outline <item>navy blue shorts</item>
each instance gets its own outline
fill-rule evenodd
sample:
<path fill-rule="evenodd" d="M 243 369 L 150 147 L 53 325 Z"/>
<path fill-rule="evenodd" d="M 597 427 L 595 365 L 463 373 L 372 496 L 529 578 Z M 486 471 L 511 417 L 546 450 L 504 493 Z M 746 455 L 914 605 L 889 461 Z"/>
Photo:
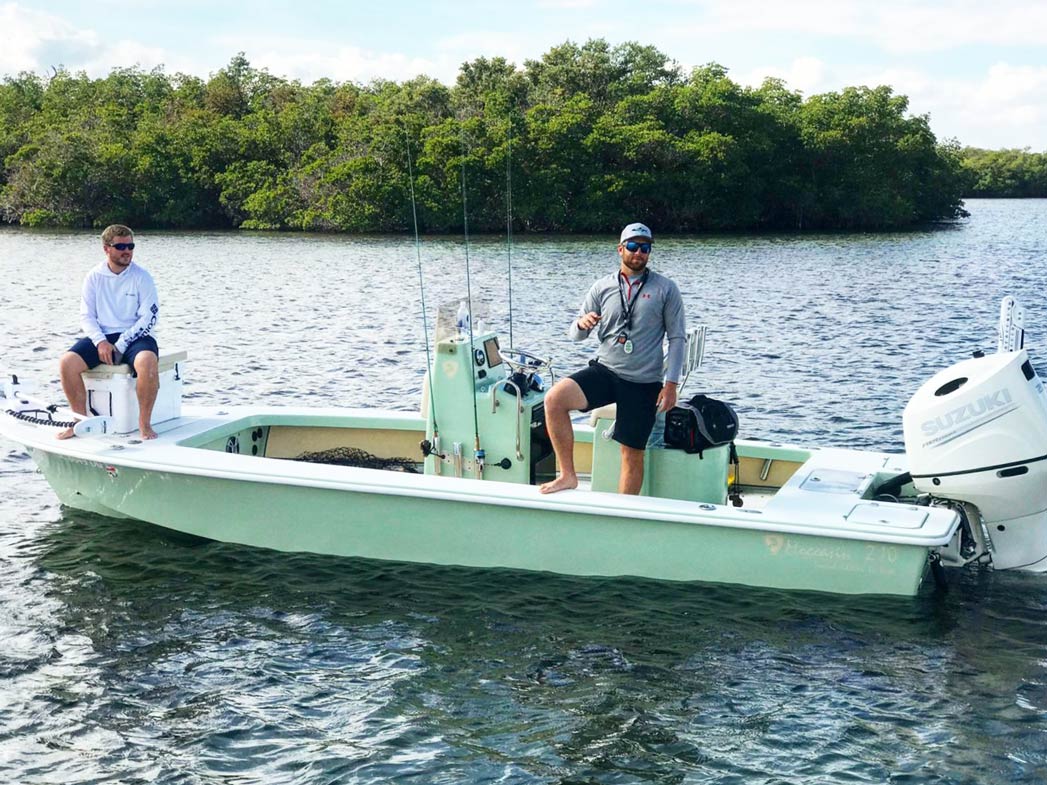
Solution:
<path fill-rule="evenodd" d="M 587 411 L 615 402 L 618 408 L 614 429 L 614 439 L 625 446 L 641 450 L 645 449 L 655 421 L 658 397 L 663 385 L 659 382 L 647 383 L 638 383 L 625 380 L 595 360 L 590 360 L 588 367 L 570 376 L 581 388 L 587 400 Z"/>
<path fill-rule="evenodd" d="M 121 359 L 120 363 L 129 365 L 134 375 L 134 361 L 136 356 L 143 351 L 151 351 L 159 357 L 157 341 L 151 336 L 147 335 L 134 341 L 128 346 Z M 96 346 L 90 338 L 84 337 L 78 341 L 68 350 L 79 355 L 87 365 L 88 369 L 93 369 L 102 363 Z M 106 340 L 115 345 L 121 334 L 117 333 L 106 334 Z"/>

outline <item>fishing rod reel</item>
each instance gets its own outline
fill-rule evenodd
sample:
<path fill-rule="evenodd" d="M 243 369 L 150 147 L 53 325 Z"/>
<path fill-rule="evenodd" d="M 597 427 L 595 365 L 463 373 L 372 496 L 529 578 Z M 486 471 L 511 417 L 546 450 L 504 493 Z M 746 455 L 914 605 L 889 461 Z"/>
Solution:
<path fill-rule="evenodd" d="M 435 442 L 436 440 L 425 439 L 420 442 L 419 447 L 424 459 L 432 455 L 442 460 L 446 458 L 447 456 L 440 452 L 438 446 Z"/>
<path fill-rule="evenodd" d="M 509 373 L 505 388 L 505 392 L 514 392 L 512 385 L 521 391 L 543 392 L 545 388 L 544 380 L 539 372 L 544 370 L 549 374 L 550 384 L 554 382 L 555 378 L 550 359 L 543 358 L 527 350 L 507 347 L 499 350 L 502 362 L 507 366 Z"/>

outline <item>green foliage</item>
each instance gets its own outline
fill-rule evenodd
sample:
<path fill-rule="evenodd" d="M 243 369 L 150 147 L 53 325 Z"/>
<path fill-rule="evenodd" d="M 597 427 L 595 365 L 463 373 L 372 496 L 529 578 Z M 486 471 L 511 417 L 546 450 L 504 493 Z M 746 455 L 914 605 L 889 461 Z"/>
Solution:
<path fill-rule="evenodd" d="M 466 214 L 472 231 L 504 231 L 507 180 L 511 175 L 515 227 L 532 231 L 612 231 L 627 220 L 645 220 L 667 232 L 715 229 L 889 228 L 961 216 L 961 193 L 1044 194 L 1044 158 L 1024 151 L 972 151 L 937 142 L 925 117 L 909 117 L 907 100 L 886 87 L 856 88 L 805 98 L 774 79 L 753 90 L 734 83 L 720 64 L 707 64 L 687 74 L 653 46 L 592 40 L 580 45 L 568 41 L 520 68 L 500 57 L 465 62 L 452 88 L 424 76 L 401 83 L 379 80 L 367 85 L 288 81 L 252 67 L 241 52 L 209 79 L 117 68 L 102 80 L 60 70 L 47 79 L 24 73 L 0 82 L 0 220 L 28 225 L 99 226 L 119 220 L 137 226 L 204 227 L 400 233 L 412 228 L 412 184 L 422 231 L 461 232 Z"/>
<path fill-rule="evenodd" d="M 654 47 L 628 42 L 612 48 L 603 39 L 593 39 L 580 46 L 569 41 L 552 49 L 537 61 L 525 61 L 525 73 L 532 86 L 534 101 L 558 105 L 580 94 L 588 96 L 601 111 L 612 110 L 618 101 L 630 96 L 643 94 L 660 85 L 676 83 L 680 79 L 679 68 Z"/>
<path fill-rule="evenodd" d="M 1047 153 L 1034 153 L 1027 149 L 1008 149 L 993 151 L 974 148 L 966 148 L 956 152 L 962 164 L 965 188 L 964 193 L 972 197 L 1047 197 Z"/>
<path fill-rule="evenodd" d="M 949 174 L 938 170 L 946 163 L 935 150 L 935 141 L 926 117 L 906 117 L 907 98 L 893 95 L 890 88 L 882 86 L 877 88 L 850 88 L 810 99 L 801 113 L 801 133 L 806 149 L 811 152 L 809 174 L 814 193 L 814 206 L 807 214 L 814 224 L 876 228 L 905 225 L 937 217 L 936 212 L 925 208 L 927 184 Z M 848 183 L 861 183 L 864 187 L 857 189 L 848 187 Z"/>

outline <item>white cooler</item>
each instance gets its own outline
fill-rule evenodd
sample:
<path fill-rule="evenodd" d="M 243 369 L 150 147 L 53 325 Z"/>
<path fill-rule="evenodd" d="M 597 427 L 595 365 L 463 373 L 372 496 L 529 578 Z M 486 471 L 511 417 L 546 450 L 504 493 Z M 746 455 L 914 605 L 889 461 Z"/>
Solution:
<path fill-rule="evenodd" d="M 111 365 L 104 364 L 82 374 L 87 392 L 87 409 L 89 414 L 108 417 L 112 420 L 112 432 L 123 434 L 138 431 L 139 409 L 136 390 L 137 378 L 133 376 L 131 367 L 125 364 Z M 151 419 L 152 425 L 180 417 L 181 413 L 182 381 L 182 363 L 188 358 L 185 351 L 162 354 L 159 358 L 159 388 Z"/>

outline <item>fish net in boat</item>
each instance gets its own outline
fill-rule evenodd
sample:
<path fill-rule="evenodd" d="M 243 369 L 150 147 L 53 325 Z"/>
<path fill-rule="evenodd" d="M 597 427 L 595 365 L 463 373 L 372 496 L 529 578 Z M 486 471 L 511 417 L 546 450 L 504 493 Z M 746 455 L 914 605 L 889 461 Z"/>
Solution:
<path fill-rule="evenodd" d="M 351 447 L 338 447 L 320 451 L 302 453 L 293 460 L 313 463 L 396 471 L 411 473 L 418 473 L 416 467 L 417 463 L 413 459 L 402 457 L 379 457 L 359 448 Z"/>

